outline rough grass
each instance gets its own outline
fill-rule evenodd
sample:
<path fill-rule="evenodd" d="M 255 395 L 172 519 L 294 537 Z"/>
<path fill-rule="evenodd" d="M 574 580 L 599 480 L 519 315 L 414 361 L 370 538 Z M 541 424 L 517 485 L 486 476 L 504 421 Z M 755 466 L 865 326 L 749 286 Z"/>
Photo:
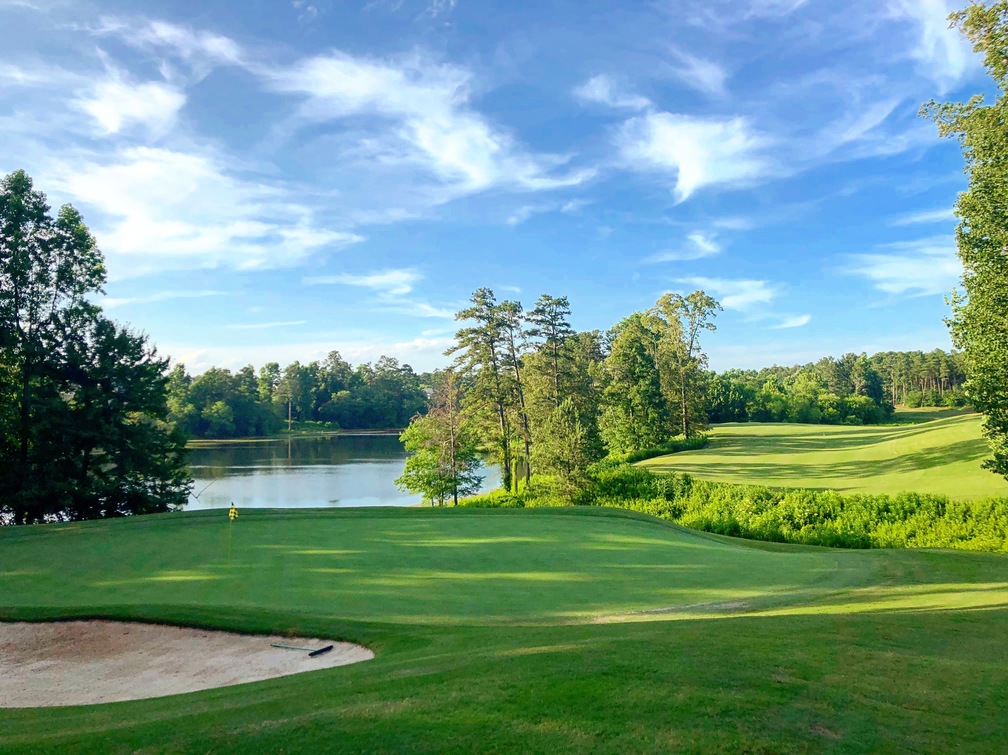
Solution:
<path fill-rule="evenodd" d="M 981 435 L 981 415 L 951 411 L 929 412 L 919 411 L 898 412 L 895 421 L 914 424 L 873 425 L 863 427 L 756 423 L 725 424 L 712 427 L 707 448 L 648 460 L 641 464 L 654 471 L 677 471 L 716 481 L 794 488 L 821 489 L 878 494 L 892 494 L 909 491 L 943 495 L 963 501 L 987 497 L 1008 497 L 1008 481 L 981 468 L 981 462 L 989 456 L 989 448 Z"/>
<path fill-rule="evenodd" d="M 745 542 L 695 533 L 645 517 L 612 510 L 388 510 L 248 511 L 232 526 L 220 511 L 0 531 L 0 619 L 93 616 L 164 621 L 258 632 L 296 632 L 364 642 L 378 653 L 374 662 L 164 699 L 78 708 L 0 711 L 0 750 L 125 752 L 330 751 L 665 751 L 669 749 L 751 751 L 990 750 L 1008 712 L 1008 558 L 982 554 L 917 551 L 842 551 Z"/>

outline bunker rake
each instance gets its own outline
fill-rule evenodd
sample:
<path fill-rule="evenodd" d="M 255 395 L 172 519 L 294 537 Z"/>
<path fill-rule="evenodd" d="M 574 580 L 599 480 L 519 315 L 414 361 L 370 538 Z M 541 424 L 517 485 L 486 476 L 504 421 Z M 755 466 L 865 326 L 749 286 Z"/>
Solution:
<path fill-rule="evenodd" d="M 291 650 L 307 652 L 309 657 L 315 657 L 324 654 L 333 650 L 334 646 L 332 644 L 316 649 L 289 645 L 277 643 L 271 643 L 272 647 Z"/>

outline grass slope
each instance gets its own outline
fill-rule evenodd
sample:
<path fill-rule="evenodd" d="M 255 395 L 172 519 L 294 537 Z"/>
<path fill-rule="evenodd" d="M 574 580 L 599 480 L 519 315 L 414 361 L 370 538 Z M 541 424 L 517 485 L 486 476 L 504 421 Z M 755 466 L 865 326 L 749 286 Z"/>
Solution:
<path fill-rule="evenodd" d="M 611 510 L 387 510 L 246 511 L 232 527 L 218 511 L 0 531 L 0 619 L 99 616 L 175 622 L 250 632 L 287 631 L 364 642 L 378 653 L 374 662 L 172 698 L 76 708 L 0 711 L 0 751 L 403 751 L 764 750 L 990 749 L 1008 711 L 1008 558 L 982 554 L 916 551 L 851 552 L 742 542 L 691 532 L 648 518 Z"/>
<path fill-rule="evenodd" d="M 981 434 L 981 415 L 956 413 L 914 424 L 853 427 L 841 426 L 751 423 L 717 425 L 711 430 L 708 448 L 655 458 L 641 463 L 654 471 L 678 471 L 717 481 L 795 488 L 826 489 L 877 494 L 909 491 L 939 494 L 962 500 L 1008 496 L 1008 481 L 981 468 L 981 462 L 989 456 L 989 449 Z M 930 415 L 917 412 L 896 417 L 922 419 Z"/>

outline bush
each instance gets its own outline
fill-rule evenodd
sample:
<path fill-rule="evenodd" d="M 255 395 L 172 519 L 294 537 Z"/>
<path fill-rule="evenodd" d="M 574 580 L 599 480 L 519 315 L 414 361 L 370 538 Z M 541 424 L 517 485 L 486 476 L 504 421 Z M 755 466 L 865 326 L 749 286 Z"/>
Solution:
<path fill-rule="evenodd" d="M 1008 552 L 1008 499 L 991 499 L 974 502 L 954 502 L 943 496 L 911 493 L 892 495 L 841 494 L 835 491 L 790 490 L 698 480 L 686 474 L 656 474 L 644 468 L 609 460 L 594 465 L 590 471 L 590 481 L 579 500 L 582 504 L 622 508 L 662 518 L 684 526 L 713 533 L 765 541 L 848 548 L 936 547 Z M 534 487 L 518 495 L 500 491 L 464 501 L 465 506 L 522 507 L 570 505 L 543 488 Z"/>
<path fill-rule="evenodd" d="M 678 437 L 656 446 L 623 454 L 610 454 L 605 461 L 612 463 L 626 463 L 630 464 L 648 459 L 689 450 L 696 450 L 706 447 L 709 441 L 707 435 L 698 435 L 688 439 Z"/>

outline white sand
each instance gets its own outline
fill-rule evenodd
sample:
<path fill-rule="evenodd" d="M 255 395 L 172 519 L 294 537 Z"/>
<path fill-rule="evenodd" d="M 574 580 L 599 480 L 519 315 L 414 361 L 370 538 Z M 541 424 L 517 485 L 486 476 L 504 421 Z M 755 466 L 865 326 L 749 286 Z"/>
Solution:
<path fill-rule="evenodd" d="M 245 635 L 139 623 L 96 621 L 71 621 L 46 623 L 0 623 L 0 708 L 40 707 L 93 704 L 158 697 L 261 680 L 365 661 L 375 657 L 371 650 L 355 644 L 316 639 Z M 333 643 L 334 650 L 310 659 L 308 653 L 271 647 L 271 642 L 317 649 Z"/>

